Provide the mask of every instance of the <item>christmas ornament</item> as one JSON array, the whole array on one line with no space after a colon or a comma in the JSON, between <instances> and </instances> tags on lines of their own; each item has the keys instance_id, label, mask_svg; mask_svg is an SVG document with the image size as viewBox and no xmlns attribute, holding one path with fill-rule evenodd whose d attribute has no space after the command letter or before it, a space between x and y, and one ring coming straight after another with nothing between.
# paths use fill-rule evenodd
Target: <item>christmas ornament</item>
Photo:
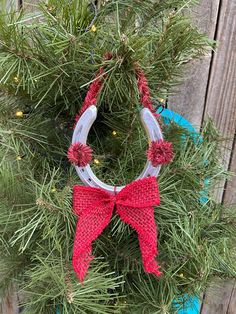
<instances>
[{"instance_id":1,"label":"christmas ornament","mask_svg":"<svg viewBox=\"0 0 236 314\"><path fill-rule=\"evenodd\" d=\"M125 186L111 186L99 180L93 172L88 163L82 165L70 158L73 162L80 178L86 186L75 186L73 196L73 206L75 214L79 216L75 237L73 257L73 266L79 280L83 282L92 259L92 243L102 232L109 223L111 219L114 209L122 221L128 224L136 231L138 236L144 269L147 273L151 273L160 276L159 267L155 259L158 253L157 246L157 230L154 217L154 210L153 206L160 204L159 192L156 178L160 170L161 165L157 162L153 163L151 160L147 160L146 166L140 176L134 181ZM97 116L97 109L96 107L97 97L102 87L102 80L103 68L101 68L98 73L97 77L91 85L79 114L76 118L77 123L74 130L71 147L69 147L69 156L75 147L87 148L87 138L91 127ZM136 72L138 89L140 94L140 100L144 108L140 112L141 120L147 133L150 143L155 142L164 143L170 151L171 145L167 146L167 142L163 142L163 136L159 125L156 119L157 115L151 101L147 81L142 71L139 68ZM168 160L165 156L161 160L161 154L158 150L158 157L161 162Z\"/></svg>"}]
</instances>

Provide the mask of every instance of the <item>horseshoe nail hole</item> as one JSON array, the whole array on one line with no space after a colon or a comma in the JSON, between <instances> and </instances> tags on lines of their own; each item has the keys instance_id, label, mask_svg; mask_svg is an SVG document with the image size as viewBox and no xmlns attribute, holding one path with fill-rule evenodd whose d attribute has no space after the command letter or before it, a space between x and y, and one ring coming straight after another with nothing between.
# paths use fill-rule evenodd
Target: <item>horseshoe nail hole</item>
<instances>
[{"instance_id":1,"label":"horseshoe nail hole","mask_svg":"<svg viewBox=\"0 0 236 314\"><path fill-rule=\"evenodd\" d=\"M91 182L92 181L91 178L87 178L89 179L87 180Z\"/></svg>"},{"instance_id":2,"label":"horseshoe nail hole","mask_svg":"<svg viewBox=\"0 0 236 314\"><path fill-rule=\"evenodd\" d=\"M84 172L85 171L82 167L81 171Z\"/></svg>"}]
</instances>

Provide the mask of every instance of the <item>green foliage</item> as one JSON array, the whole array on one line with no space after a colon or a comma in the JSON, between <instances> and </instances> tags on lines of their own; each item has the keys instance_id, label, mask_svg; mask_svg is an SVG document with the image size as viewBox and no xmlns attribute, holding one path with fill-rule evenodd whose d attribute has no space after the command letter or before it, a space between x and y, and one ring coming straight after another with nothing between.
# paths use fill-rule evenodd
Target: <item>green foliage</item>
<instances>
[{"instance_id":1,"label":"green foliage","mask_svg":"<svg viewBox=\"0 0 236 314\"><path fill-rule=\"evenodd\" d=\"M110 92L115 84L117 95L112 99L127 100L127 91L133 88L132 80L128 81L134 76L134 63L138 61L147 73L151 85L155 93L160 93L167 89L179 73L181 64L203 54L207 51L209 41L192 26L189 19L183 16L182 10L187 6L187 1L176 1L172 6L170 1L147 1L138 3L131 1L111 1L100 10L95 22L97 29L96 33L87 30L93 20L93 14L86 1L62 1L50 0L47 6L42 2L39 8L39 12L31 18L23 12L1 16L0 21L1 32L0 39L1 48L0 53L1 78L0 83L3 88L19 93L32 100L35 107L57 110L57 115L65 109L74 113L84 95L84 89L80 89L92 79L96 70L103 61L104 53L111 51L116 58L108 63L109 74L109 81L107 88L107 96L111 101ZM142 27L151 13L152 19ZM139 27L134 27L138 15ZM14 78L18 78L15 82Z\"/></svg>"},{"instance_id":2,"label":"green foliage","mask_svg":"<svg viewBox=\"0 0 236 314\"><path fill-rule=\"evenodd\" d=\"M180 299L187 293L191 295L200 294L214 275L222 277L235 276L236 271L233 250L235 216L231 210L215 202L212 192L218 181L228 176L220 162L220 148L222 140L210 120L202 130L202 138L192 138L190 134L173 123L163 127L165 138L173 142L175 154L174 162L162 168L158 181L161 195L161 205L154 210L159 232L159 261L162 266L163 276L158 279L143 272L138 242L135 232L114 216L110 224L93 245L95 257L83 286L79 283L71 267L71 258L77 217L72 212L72 186L80 182L73 168L67 161L66 152L71 140L74 115L80 107L89 85L101 65L105 65L106 79L99 101L99 115L88 139L100 164L91 164L98 177L110 184L122 185L133 180L142 170L146 157L147 140L139 120L139 103L134 69L139 64L144 70L149 82L153 99L168 93L169 88L177 82L185 63L206 53L212 43L194 27L183 13L189 6L189 1L183 0L169 1L109 1L100 8L94 19L93 7L86 1L50 0L48 4L41 3L34 15L22 11L0 15L0 85L2 92L0 99L0 199L0 270L2 294L10 286L17 282L24 295L24 314L55 313L57 307L64 313L176 313L173 300ZM104 61L104 54L109 51L114 55L112 60ZM206 177L209 182L209 191L202 192ZM201 196L207 197L209 201L199 202ZM94 22L97 32L89 31ZM22 111L23 116L16 116L16 111ZM117 135L112 135L114 129Z\"/></svg>"},{"instance_id":3,"label":"green foliage","mask_svg":"<svg viewBox=\"0 0 236 314\"><path fill-rule=\"evenodd\" d=\"M108 313L117 313L121 310L122 306L116 306L113 301L119 298L116 290L122 282L120 278L115 278L114 273L108 273L106 263L93 263L93 267L90 272L90 278L84 281L84 285L80 284L74 276L72 277L70 268L62 255L58 255L53 252L48 253L38 251L41 256L37 255L34 260L35 264L26 274L28 283L23 290L28 297L24 308L26 313L41 313L50 314L58 309L63 313L97 313L101 314Z\"/></svg>"}]
</instances>

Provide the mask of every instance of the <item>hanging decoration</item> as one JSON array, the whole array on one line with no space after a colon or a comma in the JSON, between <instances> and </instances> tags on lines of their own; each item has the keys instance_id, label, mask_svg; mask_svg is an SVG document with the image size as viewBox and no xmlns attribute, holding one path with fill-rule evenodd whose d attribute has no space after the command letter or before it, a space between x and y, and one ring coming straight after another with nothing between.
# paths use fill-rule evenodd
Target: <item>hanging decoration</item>
<instances>
[{"instance_id":1,"label":"hanging decoration","mask_svg":"<svg viewBox=\"0 0 236 314\"><path fill-rule=\"evenodd\" d=\"M102 232L109 223L111 219L114 209L122 221L128 224L136 231L138 236L144 269L147 273L151 273L157 276L161 276L160 267L155 259L158 253L157 244L157 229L154 217L154 210L153 206L159 206L160 200L158 186L156 178L160 170L161 165L171 161L173 157L172 144L164 141L161 129L155 117L159 117L154 108L150 99L150 95L147 81L143 72L141 69L136 70L137 82L140 95L140 101L144 108L140 112L141 119L146 130L150 144L147 163L142 173L136 180L125 186L120 187L116 187L105 184L96 177L89 165L91 158L91 151L86 143L89 131L94 121L96 120L97 112L96 104L98 95L103 85L103 79L102 77L105 69L101 68L92 84L91 84L82 107L76 118L76 123L72 140L72 144L68 152L68 157L74 164L79 177L86 186L75 186L73 196L73 205L75 213L79 218L76 230L73 257L73 266L79 280L83 282L92 259L92 243Z\"/></svg>"}]
</instances>

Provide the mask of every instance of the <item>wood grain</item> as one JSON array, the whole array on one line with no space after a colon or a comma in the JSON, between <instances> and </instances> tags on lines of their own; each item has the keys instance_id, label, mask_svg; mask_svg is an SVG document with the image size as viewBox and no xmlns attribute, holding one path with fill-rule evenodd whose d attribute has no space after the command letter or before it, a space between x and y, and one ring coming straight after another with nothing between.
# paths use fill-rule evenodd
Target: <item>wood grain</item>
<instances>
[{"instance_id":1,"label":"wood grain","mask_svg":"<svg viewBox=\"0 0 236 314\"><path fill-rule=\"evenodd\" d=\"M222 0L218 24L217 34L216 38L219 43L217 51L213 56L212 65L209 82L209 87L207 93L205 112L205 118L209 115L212 117L223 136L228 139L222 148L222 159L226 169L235 170L236 160L235 150L231 158L233 145L235 146L234 142L236 126L236 0L228 1ZM235 304L236 300L235 289L235 283L232 279L223 283L220 288L220 295L210 293L211 288L207 291L202 309L202 314L236 314ZM218 201L221 201L223 194L224 196L224 201L228 203L235 200L235 193L236 181L233 179L226 184L223 180L216 193ZM225 187L227 187L227 191L224 193Z\"/></svg>"},{"instance_id":2,"label":"wood grain","mask_svg":"<svg viewBox=\"0 0 236 314\"><path fill-rule=\"evenodd\" d=\"M208 115L212 117L217 127L224 137L228 139L222 148L222 159L226 169L228 169L236 126L236 0L231 1L222 1L221 10L218 23L217 39L219 43L217 51L213 56L212 69L210 76L209 85L206 102L205 115L205 119ZM224 182L223 182L218 190L217 195L218 200L221 200L224 192Z\"/></svg>"},{"instance_id":3,"label":"wood grain","mask_svg":"<svg viewBox=\"0 0 236 314\"><path fill-rule=\"evenodd\" d=\"M3 10L9 12L13 10L17 10L18 8L18 1L16 0L2 0L0 3L1 6L0 11L1 13L1 8L5 9Z\"/></svg>"},{"instance_id":4,"label":"wood grain","mask_svg":"<svg viewBox=\"0 0 236 314\"><path fill-rule=\"evenodd\" d=\"M18 314L19 312L18 301L18 297L16 291L16 289L12 288L6 295L2 301L1 300L0 309L0 314Z\"/></svg>"},{"instance_id":5,"label":"wood grain","mask_svg":"<svg viewBox=\"0 0 236 314\"><path fill-rule=\"evenodd\" d=\"M37 6L40 1L41 0L32 0L30 1L23 1L23 7L26 11L27 9L27 12L33 13L37 11Z\"/></svg>"},{"instance_id":6,"label":"wood grain","mask_svg":"<svg viewBox=\"0 0 236 314\"><path fill-rule=\"evenodd\" d=\"M172 91L173 95L169 97L169 108L181 114L195 126L198 130L201 124L203 115L207 90L208 80L212 55L210 52L209 55L202 58L202 60L193 61L188 65L186 67L185 74L186 72L184 83ZM220 0L202 0L198 6L194 10L194 22L198 28L210 38L214 38L219 5Z\"/></svg>"},{"instance_id":7,"label":"wood grain","mask_svg":"<svg viewBox=\"0 0 236 314\"><path fill-rule=\"evenodd\" d=\"M235 24L236 18L235 9L236 1L223 1L219 13L219 1L202 1L200 6L197 11L200 23L202 23L202 17L206 16L206 23L203 23L202 29L210 38L214 38L217 18L219 18L216 37L219 42L219 46L216 52L200 61L193 62L187 67L188 73L187 78L174 96L170 97L170 108L180 113L198 128L201 124L202 116L206 118L208 114L213 118L223 135L229 138L223 150L223 158L227 169L231 157L230 170L236 172L236 143L234 142L233 156L231 152L236 126L236 117L235 113L236 107L236 79L235 75L236 47L236 41ZM207 290L202 307L202 314L236 314L236 290L233 281L225 281L220 287L218 291L211 288ZM224 198L225 203L229 203L236 202L236 176L227 182ZM223 181L217 192L217 198L220 202L223 196L225 181Z\"/></svg>"},{"instance_id":8,"label":"wood grain","mask_svg":"<svg viewBox=\"0 0 236 314\"><path fill-rule=\"evenodd\" d=\"M236 312L236 281L235 279L234 288L232 292L230 300L228 309L227 314L235 314Z\"/></svg>"},{"instance_id":9,"label":"wood grain","mask_svg":"<svg viewBox=\"0 0 236 314\"><path fill-rule=\"evenodd\" d=\"M236 208L236 205L236 164L236 140L235 138L234 143L231 158L229 169L233 174L231 178L227 181L225 188L225 193L223 199L224 203L227 204L234 204ZM235 105L236 107L236 104Z\"/></svg>"},{"instance_id":10,"label":"wood grain","mask_svg":"<svg viewBox=\"0 0 236 314\"><path fill-rule=\"evenodd\" d=\"M235 283L235 279L229 280L220 281L219 279L215 281L214 285L212 285L212 287L208 289L206 294L205 297L203 305L202 304L201 314L228 314L228 310L229 304L232 298L232 291L234 287ZM235 314L236 312L233 312L229 314Z\"/></svg>"}]
</instances>

